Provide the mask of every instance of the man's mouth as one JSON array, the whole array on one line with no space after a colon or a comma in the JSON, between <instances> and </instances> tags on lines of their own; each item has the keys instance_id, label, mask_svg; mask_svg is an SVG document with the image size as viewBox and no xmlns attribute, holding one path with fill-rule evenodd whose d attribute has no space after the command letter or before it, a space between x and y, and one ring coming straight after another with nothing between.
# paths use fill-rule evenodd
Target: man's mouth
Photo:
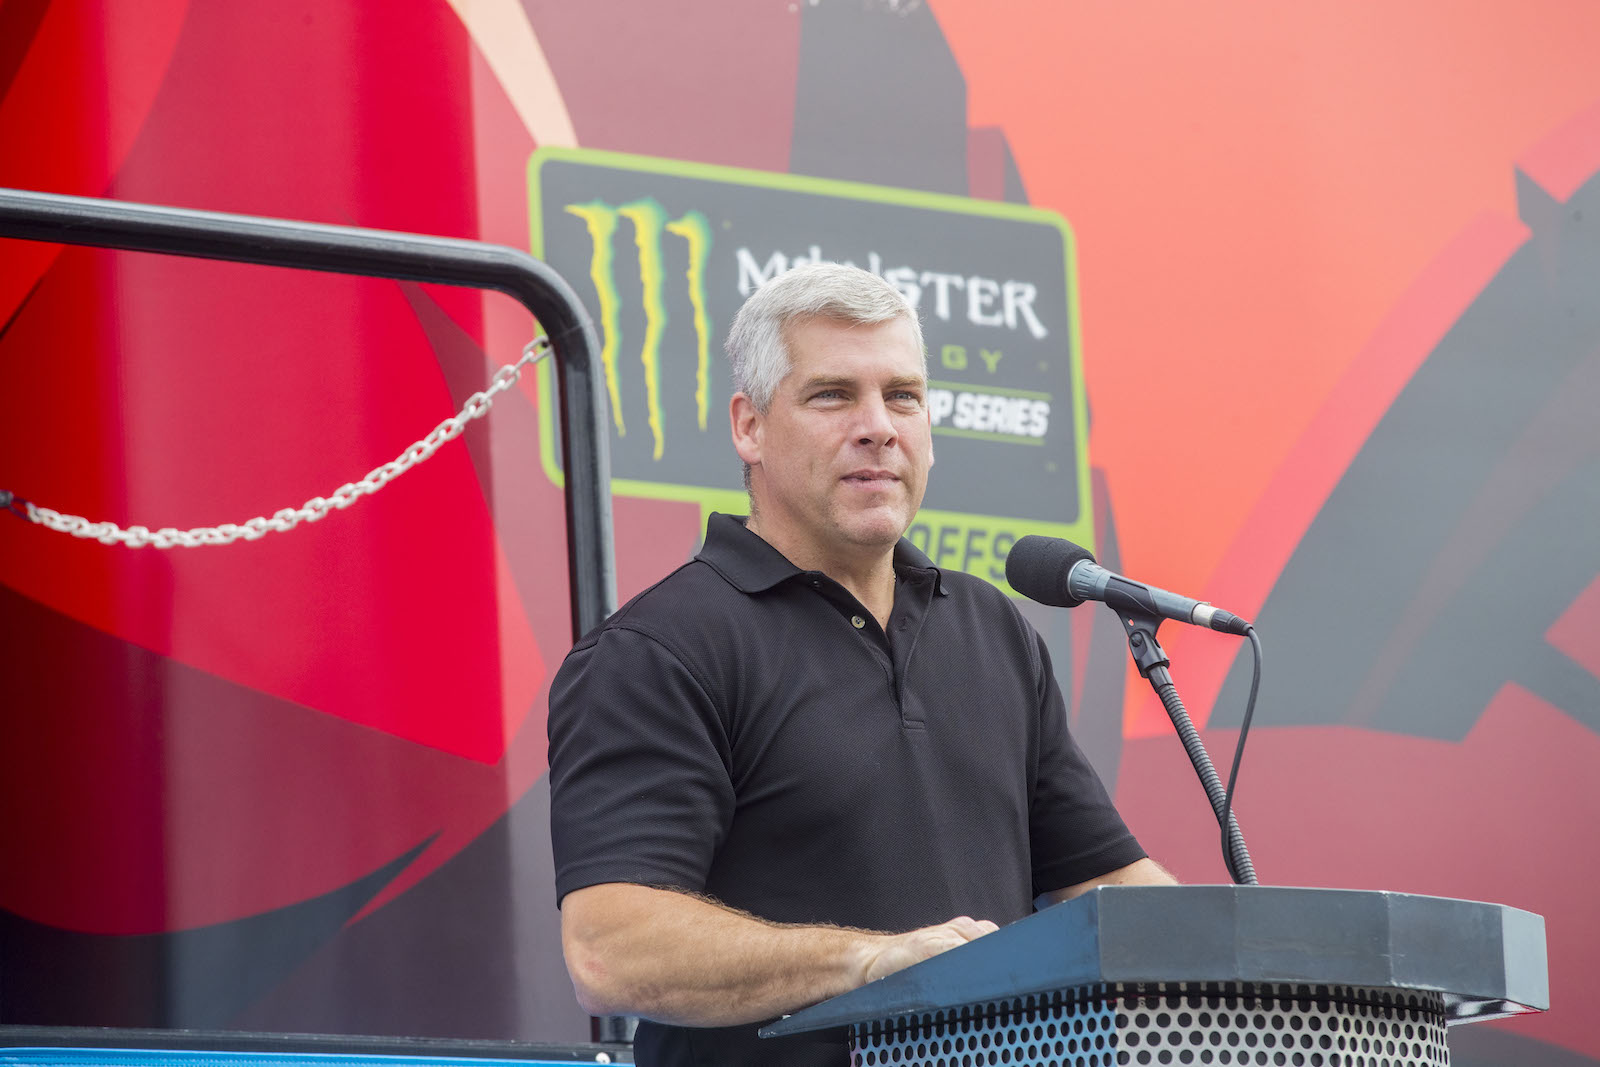
<instances>
[{"instance_id":1,"label":"man's mouth","mask_svg":"<svg viewBox=\"0 0 1600 1067\"><path fill-rule=\"evenodd\" d=\"M884 470L863 470L852 472L843 477L844 481L868 486L887 484L898 481L898 477L892 472Z\"/></svg>"}]
</instances>

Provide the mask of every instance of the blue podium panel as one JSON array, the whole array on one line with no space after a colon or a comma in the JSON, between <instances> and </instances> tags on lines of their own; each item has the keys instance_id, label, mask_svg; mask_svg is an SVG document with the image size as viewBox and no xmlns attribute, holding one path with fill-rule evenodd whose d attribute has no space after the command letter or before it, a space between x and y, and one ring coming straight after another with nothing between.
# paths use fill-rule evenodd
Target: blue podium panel
<instances>
[{"instance_id":1,"label":"blue podium panel","mask_svg":"<svg viewBox=\"0 0 1600 1067\"><path fill-rule=\"evenodd\" d=\"M591 1062L605 1064L613 1062L608 1053L600 1052L590 1061L568 1059L560 1060L498 1059L322 1053L237 1052L171 1050L40 1047L36 1048L0 1048L0 1065L71 1067L570 1067L574 1063Z\"/></svg>"},{"instance_id":2,"label":"blue podium panel","mask_svg":"<svg viewBox=\"0 0 1600 1067\"><path fill-rule=\"evenodd\" d=\"M1387 892L1260 886L1102 886L943 954L767 1025L760 1033L775 1036L855 1025L893 1023L959 1007L1000 1004L1025 996L1102 987L1144 997L1147 987L1184 984L1241 992L1262 985L1288 988L1290 1000L1302 999L1298 989L1365 990L1379 996L1428 994L1439 999L1441 1023L1456 1024L1549 1008L1545 923L1538 915L1494 904Z\"/></svg>"},{"instance_id":3,"label":"blue podium panel","mask_svg":"<svg viewBox=\"0 0 1600 1067\"><path fill-rule=\"evenodd\" d=\"M850 1044L855 1067L970 1067L997 1063L1020 1067L1118 1067L1123 1064L1190 1064L1223 1067L1449 1067L1447 1026L1548 1008L1549 995L1543 918L1501 905L1383 892L1252 886L1103 886L966 944L763 1027L762 1036L836 1030Z\"/></svg>"}]
</instances>

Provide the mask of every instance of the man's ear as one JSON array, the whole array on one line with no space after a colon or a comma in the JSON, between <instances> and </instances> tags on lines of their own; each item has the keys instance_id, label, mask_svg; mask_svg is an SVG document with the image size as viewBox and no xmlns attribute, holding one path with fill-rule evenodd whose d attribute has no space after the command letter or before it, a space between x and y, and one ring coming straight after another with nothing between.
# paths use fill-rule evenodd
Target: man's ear
<instances>
[{"instance_id":1,"label":"man's ear","mask_svg":"<svg viewBox=\"0 0 1600 1067\"><path fill-rule=\"evenodd\" d=\"M731 398L729 408L732 440L737 454L744 463L753 467L759 465L761 460L763 429L763 418L751 399L744 392L737 392Z\"/></svg>"}]
</instances>

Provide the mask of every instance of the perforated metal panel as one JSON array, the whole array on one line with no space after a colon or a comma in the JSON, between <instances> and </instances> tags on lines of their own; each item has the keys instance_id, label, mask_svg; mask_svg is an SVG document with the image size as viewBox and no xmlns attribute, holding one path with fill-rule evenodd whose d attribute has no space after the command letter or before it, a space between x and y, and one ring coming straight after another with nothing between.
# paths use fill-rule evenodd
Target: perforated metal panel
<instances>
[{"instance_id":1,"label":"perforated metal panel","mask_svg":"<svg viewBox=\"0 0 1600 1067\"><path fill-rule=\"evenodd\" d=\"M1120 1067L1124 1065L1200 1064L1252 1067L1444 1067L1449 1064L1443 1000L1437 994L1331 986L1247 984L1102 986L1031 996L855 1026L852 1042L855 1067Z\"/></svg>"},{"instance_id":2,"label":"perforated metal panel","mask_svg":"<svg viewBox=\"0 0 1600 1067\"><path fill-rule=\"evenodd\" d=\"M560 1059L487 1059L474 1057L389 1055L346 1053L252 1052L145 1049L50 1047L0 1047L0 1067L573 1067L574 1063L611 1064L614 1055L602 1051L583 1056L579 1051Z\"/></svg>"}]
</instances>

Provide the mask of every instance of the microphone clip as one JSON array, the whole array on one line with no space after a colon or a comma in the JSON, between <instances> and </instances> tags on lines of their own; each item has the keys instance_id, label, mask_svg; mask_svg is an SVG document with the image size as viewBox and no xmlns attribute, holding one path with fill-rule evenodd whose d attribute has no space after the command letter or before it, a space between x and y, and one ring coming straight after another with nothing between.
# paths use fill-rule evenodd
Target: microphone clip
<instances>
[{"instance_id":1,"label":"microphone clip","mask_svg":"<svg viewBox=\"0 0 1600 1067\"><path fill-rule=\"evenodd\" d=\"M1156 637L1156 631L1165 619L1157 615L1140 612L1117 611L1116 613L1126 632L1130 653L1141 675L1157 686L1170 682L1170 676L1166 669L1171 663Z\"/></svg>"}]
</instances>

